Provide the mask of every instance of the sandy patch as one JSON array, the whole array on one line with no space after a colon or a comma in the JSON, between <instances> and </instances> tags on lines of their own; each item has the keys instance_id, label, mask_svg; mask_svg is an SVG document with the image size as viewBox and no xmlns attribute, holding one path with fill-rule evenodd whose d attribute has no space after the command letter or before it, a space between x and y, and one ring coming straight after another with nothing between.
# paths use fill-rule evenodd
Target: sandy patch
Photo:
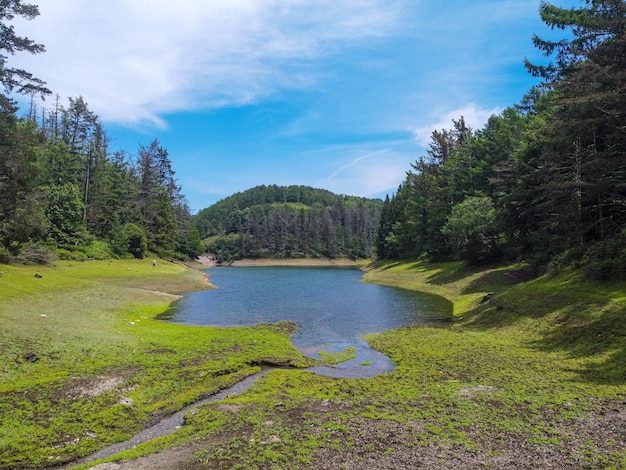
<instances>
[{"instance_id":1,"label":"sandy patch","mask_svg":"<svg viewBox=\"0 0 626 470\"><path fill-rule=\"evenodd\" d=\"M207 256L199 256L196 261L202 265L208 267L214 266L215 264L214 258Z\"/></svg>"},{"instance_id":2,"label":"sandy patch","mask_svg":"<svg viewBox=\"0 0 626 470\"><path fill-rule=\"evenodd\" d=\"M117 389L124 383L124 378L120 377L94 376L96 377L73 377L71 380L71 385L70 396L77 396L90 397L99 395L107 391L112 391Z\"/></svg>"},{"instance_id":3,"label":"sandy patch","mask_svg":"<svg viewBox=\"0 0 626 470\"><path fill-rule=\"evenodd\" d=\"M360 266L355 261L348 259L324 259L306 258L304 259L249 259L237 260L231 263L232 266L242 266L246 267L263 266L301 266L305 267L309 266L313 267L318 266Z\"/></svg>"}]
</instances>

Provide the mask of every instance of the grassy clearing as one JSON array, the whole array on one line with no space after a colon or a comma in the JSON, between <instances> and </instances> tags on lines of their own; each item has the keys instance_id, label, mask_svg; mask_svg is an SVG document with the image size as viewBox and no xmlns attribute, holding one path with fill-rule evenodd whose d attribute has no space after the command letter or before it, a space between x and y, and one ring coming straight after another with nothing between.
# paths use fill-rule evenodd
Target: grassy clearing
<instances>
[{"instance_id":1,"label":"grassy clearing","mask_svg":"<svg viewBox=\"0 0 626 470\"><path fill-rule=\"evenodd\" d=\"M39 466L71 460L128 437L146 425L258 370L258 364L275 363L302 366L308 362L294 349L281 325L250 328L221 329L167 324L154 319L178 297L172 293L210 287L202 273L171 263L159 262L155 268L148 260L71 263L60 262L51 267L1 266L0 295L0 468Z\"/></svg>"},{"instance_id":2,"label":"grassy clearing","mask_svg":"<svg viewBox=\"0 0 626 470\"><path fill-rule=\"evenodd\" d=\"M267 374L249 391L189 412L185 427L167 437L148 442L108 460L143 457L145 468L305 469L421 467L434 468L626 468L626 321L626 284L590 283L573 271L538 277L521 265L474 270L455 263L433 265L415 262L378 264L370 268L364 280L418 290L439 296L437 307L454 314L454 323L444 327L408 327L368 337L370 344L390 356L397 365L396 371L370 379L349 380L321 377L306 371L278 369ZM29 462L36 466L49 457L72 458L125 435L145 423L245 374L263 359L303 364L284 334L272 327L226 330L168 325L152 320L169 300L151 292L134 293L141 302L120 301L118 306L86 309L72 321L37 316L46 301L34 306L37 289L31 292L0 297L3 342L21 335L23 345L5 357L0 393L0 414L3 418L0 461L34 455ZM106 283L93 274L63 288L62 279L52 299L111 291L126 295L117 275ZM21 297L23 305L24 328L5 329L5 306ZM111 376L123 381L111 389L84 399L82 390ZM30 349L40 351L41 361L26 363L19 355ZM75 304L68 301L55 312L60 316ZM73 365L63 358L65 349L72 351ZM118 403L121 397L132 398L132 405ZM54 330L48 320L64 321ZM59 337L69 336L61 350ZM133 424L120 429L120 420ZM153 461L149 454L160 451Z\"/></svg>"}]
</instances>

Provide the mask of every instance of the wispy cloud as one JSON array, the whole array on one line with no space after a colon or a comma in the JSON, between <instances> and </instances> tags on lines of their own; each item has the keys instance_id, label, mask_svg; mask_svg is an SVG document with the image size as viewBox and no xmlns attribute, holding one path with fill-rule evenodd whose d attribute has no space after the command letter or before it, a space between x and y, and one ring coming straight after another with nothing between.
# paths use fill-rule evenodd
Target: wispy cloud
<instances>
[{"instance_id":1,"label":"wispy cloud","mask_svg":"<svg viewBox=\"0 0 626 470\"><path fill-rule=\"evenodd\" d=\"M172 156L181 183L194 209L205 207L216 198L260 184L303 184L326 188L338 193L368 196L395 190L416 158L427 149L433 129L451 129L453 120L463 116L470 127L480 129L491 115L516 102L536 81L525 72L522 59L533 52L532 33L542 33L538 12L539 0L430 1L414 0L106 0L37 0L42 15L33 21L16 24L16 31L46 45L47 53L35 56L23 54L11 58L11 65L20 66L46 81L66 104L66 98L82 95L111 131L115 147L130 150L157 134Z\"/></svg>"},{"instance_id":2,"label":"wispy cloud","mask_svg":"<svg viewBox=\"0 0 626 470\"><path fill-rule=\"evenodd\" d=\"M41 15L34 21L20 24L19 29L35 40L45 39L46 53L37 57L21 56L15 60L48 82L49 88L65 97L81 94L105 120L131 123L146 120L161 124L160 115L183 110L253 103L282 89L309 87L316 82L316 73L310 63L365 39L389 34L400 23L403 3L377 0L187 0L180 2L145 0L113 0L105 2L86 2L79 0L39 0Z\"/></svg>"},{"instance_id":3,"label":"wispy cloud","mask_svg":"<svg viewBox=\"0 0 626 470\"><path fill-rule=\"evenodd\" d=\"M336 169L331 174L328 178L329 181L334 179L340 174L344 172L348 169L355 166L360 162L374 156L383 154L385 151L378 151L370 153L358 157Z\"/></svg>"},{"instance_id":4,"label":"wispy cloud","mask_svg":"<svg viewBox=\"0 0 626 470\"><path fill-rule=\"evenodd\" d=\"M472 103L462 108L453 110L444 113L437 122L411 129L414 136L418 143L424 147L427 147L431 141L432 132L436 130L449 129L453 128L453 120L458 120L463 117L467 126L475 130L484 127L490 116L501 113L501 108L487 109L481 109L476 104Z\"/></svg>"},{"instance_id":5,"label":"wispy cloud","mask_svg":"<svg viewBox=\"0 0 626 470\"><path fill-rule=\"evenodd\" d=\"M320 182L321 186L341 194L349 194L360 195L366 197L376 197L383 193L390 193L394 191L402 179L412 160L407 161L407 155L396 154L393 150L385 152L381 152L379 156L376 160L368 161L368 164L355 166L350 172L345 172L331 180L326 179Z\"/></svg>"}]
</instances>

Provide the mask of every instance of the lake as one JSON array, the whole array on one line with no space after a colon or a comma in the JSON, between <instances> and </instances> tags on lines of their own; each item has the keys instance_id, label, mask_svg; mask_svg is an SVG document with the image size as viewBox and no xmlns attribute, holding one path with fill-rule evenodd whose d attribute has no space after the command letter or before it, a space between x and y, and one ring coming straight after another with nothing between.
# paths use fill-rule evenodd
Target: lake
<instances>
[{"instance_id":1,"label":"lake","mask_svg":"<svg viewBox=\"0 0 626 470\"><path fill-rule=\"evenodd\" d=\"M311 368L312 372L335 377L370 377L393 370L394 366L388 357L370 348L360 336L409 325L438 323L450 321L450 312L444 315L435 311L431 296L408 290L360 282L364 273L355 268L298 267L216 267L206 271L211 281L218 289L185 294L183 298L175 303L163 319L174 322L198 325L225 326L241 326L289 320L299 324L291 342L304 354L314 357L320 352L341 352L350 347L356 348L356 358L337 365Z\"/></svg>"}]
</instances>

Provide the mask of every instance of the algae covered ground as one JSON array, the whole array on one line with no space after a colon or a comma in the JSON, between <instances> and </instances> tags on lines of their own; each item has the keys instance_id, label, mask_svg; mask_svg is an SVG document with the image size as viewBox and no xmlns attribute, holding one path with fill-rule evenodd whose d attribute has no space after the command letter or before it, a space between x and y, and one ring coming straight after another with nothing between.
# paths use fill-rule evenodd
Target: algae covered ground
<instances>
[{"instance_id":1,"label":"algae covered ground","mask_svg":"<svg viewBox=\"0 0 626 470\"><path fill-rule=\"evenodd\" d=\"M127 436L192 401L251 373L266 362L293 366L269 371L251 390L201 407L187 414L186 425L174 433L97 463L99 469L239 469L566 468L626 468L626 284L597 283L582 279L576 271L539 275L520 265L474 269L455 263L432 265L424 262L375 264L367 269L364 280L418 290L441 296L438 308L451 310L456 321L445 327L407 327L367 337L371 345L393 358L397 370L371 379L332 379L295 368L307 363L289 343L290 324L252 328L218 329L167 324L154 319L172 300L171 292L207 287L199 273L174 264L117 261L62 264L46 269L29 267L2 266L0 282L0 417L0 468L42 468L69 461Z\"/></svg>"}]
</instances>

